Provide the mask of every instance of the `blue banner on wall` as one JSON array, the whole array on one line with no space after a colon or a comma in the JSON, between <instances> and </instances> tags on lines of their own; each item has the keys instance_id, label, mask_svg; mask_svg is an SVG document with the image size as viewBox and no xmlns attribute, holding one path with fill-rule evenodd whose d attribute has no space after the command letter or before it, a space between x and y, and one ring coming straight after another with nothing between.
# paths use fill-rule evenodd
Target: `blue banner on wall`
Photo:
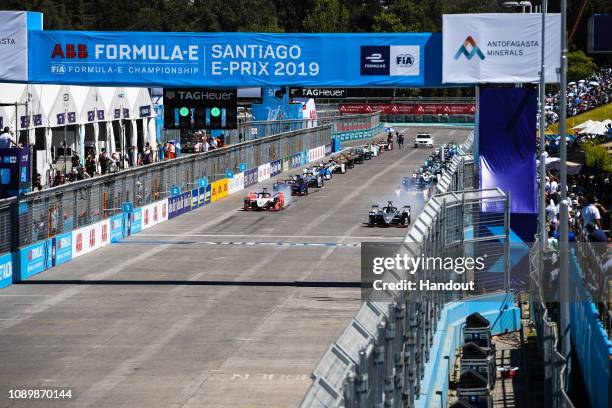
<instances>
[{"instance_id":1,"label":"blue banner on wall","mask_svg":"<svg viewBox=\"0 0 612 408\"><path fill-rule=\"evenodd\" d=\"M62 234L58 235L52 238L52 266L56 266L69 261L72 259L72 232Z\"/></svg>"},{"instance_id":2,"label":"blue banner on wall","mask_svg":"<svg viewBox=\"0 0 612 408\"><path fill-rule=\"evenodd\" d=\"M124 214L119 214L111 217L110 220L110 230L111 242L118 242L124 238L123 223Z\"/></svg>"},{"instance_id":3,"label":"blue banner on wall","mask_svg":"<svg viewBox=\"0 0 612 408\"><path fill-rule=\"evenodd\" d=\"M301 153L298 153L291 156L291 160L290 162L291 168L296 168L301 166L301 160L302 156Z\"/></svg>"},{"instance_id":4,"label":"blue banner on wall","mask_svg":"<svg viewBox=\"0 0 612 408\"><path fill-rule=\"evenodd\" d=\"M258 183L258 168L254 168L244 172L244 186L247 187Z\"/></svg>"},{"instance_id":5,"label":"blue banner on wall","mask_svg":"<svg viewBox=\"0 0 612 408\"><path fill-rule=\"evenodd\" d=\"M281 173L282 171L282 161L280 160L275 160L270 163L271 165L271 171L270 176L273 177Z\"/></svg>"},{"instance_id":6,"label":"blue banner on wall","mask_svg":"<svg viewBox=\"0 0 612 408\"><path fill-rule=\"evenodd\" d=\"M13 262L13 258L11 252L0 256L0 288L6 287L12 284Z\"/></svg>"},{"instance_id":7,"label":"blue banner on wall","mask_svg":"<svg viewBox=\"0 0 612 408\"><path fill-rule=\"evenodd\" d=\"M441 82L441 35L426 33L291 34L249 33L171 33L117 32L32 31L29 34L29 60L37 62L29 65L29 78L31 82L62 84L152 86L279 86L439 86Z\"/></svg>"},{"instance_id":8,"label":"blue banner on wall","mask_svg":"<svg viewBox=\"0 0 612 408\"><path fill-rule=\"evenodd\" d=\"M191 191L183 193L179 195L168 198L168 218L170 219L178 216L190 211L191 207Z\"/></svg>"},{"instance_id":9,"label":"blue banner on wall","mask_svg":"<svg viewBox=\"0 0 612 408\"><path fill-rule=\"evenodd\" d=\"M198 208L200 204L199 197L199 188L195 188L191 190L191 210Z\"/></svg>"},{"instance_id":10,"label":"blue banner on wall","mask_svg":"<svg viewBox=\"0 0 612 408\"><path fill-rule=\"evenodd\" d=\"M140 232L142 229L142 208L134 208L131 213L130 235Z\"/></svg>"},{"instance_id":11,"label":"blue banner on wall","mask_svg":"<svg viewBox=\"0 0 612 408\"><path fill-rule=\"evenodd\" d=\"M52 249L51 251L52 240L48 239L23 248L19 250L20 265L19 272L19 280L24 280L45 270L51 267L52 263Z\"/></svg>"}]
</instances>

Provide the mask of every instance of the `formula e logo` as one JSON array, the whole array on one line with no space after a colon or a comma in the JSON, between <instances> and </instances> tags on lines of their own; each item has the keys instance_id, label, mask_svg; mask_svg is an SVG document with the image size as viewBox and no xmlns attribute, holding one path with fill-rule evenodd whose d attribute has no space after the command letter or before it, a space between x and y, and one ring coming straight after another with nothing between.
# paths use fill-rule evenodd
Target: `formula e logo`
<instances>
[{"instance_id":1,"label":"formula e logo","mask_svg":"<svg viewBox=\"0 0 612 408\"><path fill-rule=\"evenodd\" d=\"M410 54L400 54L395 57L395 63L397 66L404 67L411 67L414 63L414 56Z\"/></svg>"},{"instance_id":2,"label":"formula e logo","mask_svg":"<svg viewBox=\"0 0 612 408\"><path fill-rule=\"evenodd\" d=\"M73 59L77 58L80 59L84 59L88 57L88 52L86 44L66 44L64 48L61 44L55 44L51 56L52 59L58 58L67 59Z\"/></svg>"},{"instance_id":3,"label":"formula e logo","mask_svg":"<svg viewBox=\"0 0 612 408\"><path fill-rule=\"evenodd\" d=\"M384 63L385 61L383 58L381 53L374 53L364 58L367 60L371 63Z\"/></svg>"},{"instance_id":4,"label":"formula e logo","mask_svg":"<svg viewBox=\"0 0 612 408\"><path fill-rule=\"evenodd\" d=\"M462 54L470 61L476 54L481 60L485 60L485 56L479 48L476 42L470 34L459 48L454 56L455 60L459 59ZM471 48L471 51L468 51L468 48Z\"/></svg>"},{"instance_id":5,"label":"formula e logo","mask_svg":"<svg viewBox=\"0 0 612 408\"><path fill-rule=\"evenodd\" d=\"M389 46L361 46L361 67L360 69L361 75L389 75L390 71L389 63L390 59L390 50Z\"/></svg>"}]
</instances>

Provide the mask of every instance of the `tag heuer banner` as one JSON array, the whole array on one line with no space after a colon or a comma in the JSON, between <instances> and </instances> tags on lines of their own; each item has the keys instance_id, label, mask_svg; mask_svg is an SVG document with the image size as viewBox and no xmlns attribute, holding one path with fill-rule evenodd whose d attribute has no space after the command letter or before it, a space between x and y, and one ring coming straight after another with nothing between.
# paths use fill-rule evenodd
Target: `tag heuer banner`
<instances>
[{"instance_id":1,"label":"tag heuer banner","mask_svg":"<svg viewBox=\"0 0 612 408\"><path fill-rule=\"evenodd\" d=\"M443 83L526 83L539 81L541 54L541 14L498 14L456 14L443 16ZM560 65L560 14L546 14L545 77L547 83L559 82L557 70Z\"/></svg>"}]
</instances>

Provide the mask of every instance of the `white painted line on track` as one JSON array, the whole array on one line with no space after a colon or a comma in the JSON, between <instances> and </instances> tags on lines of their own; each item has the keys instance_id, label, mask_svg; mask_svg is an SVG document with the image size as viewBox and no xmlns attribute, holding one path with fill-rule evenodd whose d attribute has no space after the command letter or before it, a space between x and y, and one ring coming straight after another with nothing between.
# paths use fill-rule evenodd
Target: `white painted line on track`
<instances>
[{"instance_id":1,"label":"white painted line on track","mask_svg":"<svg viewBox=\"0 0 612 408\"><path fill-rule=\"evenodd\" d=\"M383 240L402 240L405 238L399 237L365 236L333 235L267 235L255 234L257 235L249 234L188 234L144 233L140 233L134 236L136 239L140 237L218 237L231 238L229 237L248 238L284 238L307 239L337 239L344 240L342 239Z\"/></svg>"}]
</instances>

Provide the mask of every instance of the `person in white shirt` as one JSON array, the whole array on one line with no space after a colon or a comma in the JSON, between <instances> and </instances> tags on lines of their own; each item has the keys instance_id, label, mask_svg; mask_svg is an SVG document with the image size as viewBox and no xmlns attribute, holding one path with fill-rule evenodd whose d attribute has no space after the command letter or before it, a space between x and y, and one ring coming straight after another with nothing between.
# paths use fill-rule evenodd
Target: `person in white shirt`
<instances>
[{"instance_id":1,"label":"person in white shirt","mask_svg":"<svg viewBox=\"0 0 612 408\"><path fill-rule=\"evenodd\" d=\"M592 195L587 198L587 204L582 208L581 213L582 223L583 227L591 223L597 226L597 228L601 228L601 217L600 213L598 209L595 205L595 199Z\"/></svg>"},{"instance_id":2,"label":"person in white shirt","mask_svg":"<svg viewBox=\"0 0 612 408\"><path fill-rule=\"evenodd\" d=\"M556 223L557 221L557 217L559 212L558 207L555 203L551 198L548 205L545 210L546 210L546 217L548 221L552 223Z\"/></svg>"},{"instance_id":3,"label":"person in white shirt","mask_svg":"<svg viewBox=\"0 0 612 408\"><path fill-rule=\"evenodd\" d=\"M552 178L551 182L550 183L550 191L552 195L558 191L558 184L556 180L557 179Z\"/></svg>"},{"instance_id":4,"label":"person in white shirt","mask_svg":"<svg viewBox=\"0 0 612 408\"><path fill-rule=\"evenodd\" d=\"M13 146L17 146L15 140L12 135L9 127L5 127L3 131L0 135L0 148L9 148Z\"/></svg>"}]
</instances>

